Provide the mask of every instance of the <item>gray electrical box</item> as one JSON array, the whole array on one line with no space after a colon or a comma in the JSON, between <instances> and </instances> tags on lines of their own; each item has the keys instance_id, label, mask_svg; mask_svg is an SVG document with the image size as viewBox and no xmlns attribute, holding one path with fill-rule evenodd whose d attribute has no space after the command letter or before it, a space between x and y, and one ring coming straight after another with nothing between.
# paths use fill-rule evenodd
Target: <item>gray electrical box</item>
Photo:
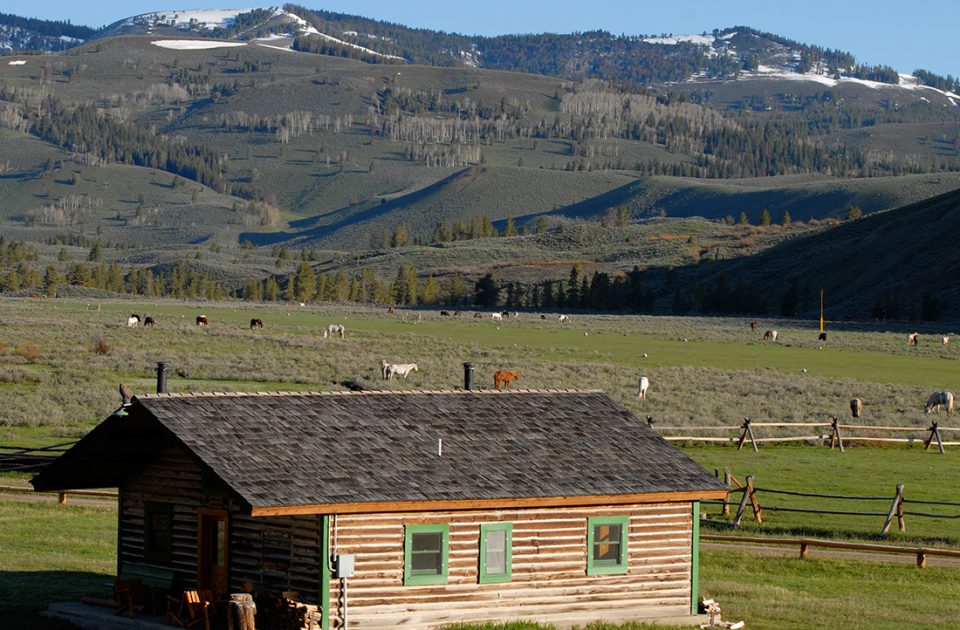
<instances>
[{"instance_id":1,"label":"gray electrical box","mask_svg":"<svg viewBox=\"0 0 960 630\"><path fill-rule=\"evenodd\" d=\"M339 554L334 557L334 562L335 578L348 578L354 576L355 564L355 554Z\"/></svg>"}]
</instances>

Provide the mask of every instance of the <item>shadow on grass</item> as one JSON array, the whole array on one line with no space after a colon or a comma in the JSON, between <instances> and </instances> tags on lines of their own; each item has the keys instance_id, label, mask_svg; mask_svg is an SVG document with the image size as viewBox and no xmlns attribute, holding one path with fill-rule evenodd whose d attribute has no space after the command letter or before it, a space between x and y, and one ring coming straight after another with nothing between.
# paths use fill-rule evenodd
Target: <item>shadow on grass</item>
<instances>
[{"instance_id":1,"label":"shadow on grass","mask_svg":"<svg viewBox=\"0 0 960 630\"><path fill-rule=\"evenodd\" d=\"M72 624L48 619L40 615L51 603L77 601L84 595L105 598L113 597L109 584L112 577L108 575L87 572L49 571L0 571L0 626L6 630L26 630L31 629L56 630L72 628Z\"/></svg>"}]
</instances>

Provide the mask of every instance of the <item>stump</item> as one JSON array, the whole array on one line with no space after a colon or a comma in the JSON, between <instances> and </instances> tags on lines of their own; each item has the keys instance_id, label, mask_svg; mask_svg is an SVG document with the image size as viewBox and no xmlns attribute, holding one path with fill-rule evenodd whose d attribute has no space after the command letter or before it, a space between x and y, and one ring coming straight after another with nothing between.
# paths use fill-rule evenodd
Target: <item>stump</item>
<instances>
[{"instance_id":1,"label":"stump","mask_svg":"<svg viewBox=\"0 0 960 630\"><path fill-rule=\"evenodd\" d=\"M248 593L238 593L230 595L228 611L228 626L229 630L256 630L255 620L256 608L252 595Z\"/></svg>"}]
</instances>

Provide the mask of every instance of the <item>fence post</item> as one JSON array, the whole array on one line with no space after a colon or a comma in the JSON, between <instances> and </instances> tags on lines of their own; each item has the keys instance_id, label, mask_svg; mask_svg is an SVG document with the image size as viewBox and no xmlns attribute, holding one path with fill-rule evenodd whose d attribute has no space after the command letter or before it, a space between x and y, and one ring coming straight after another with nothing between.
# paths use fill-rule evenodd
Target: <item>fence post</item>
<instances>
[{"instance_id":1,"label":"fence post","mask_svg":"<svg viewBox=\"0 0 960 630\"><path fill-rule=\"evenodd\" d=\"M739 439L738 450L741 450L748 435L749 436L754 451L757 453L758 449L754 434L751 427L751 422L749 417L745 417L741 426L743 430Z\"/></svg>"},{"instance_id":2,"label":"fence post","mask_svg":"<svg viewBox=\"0 0 960 630\"><path fill-rule=\"evenodd\" d=\"M723 505L722 512L723 516L729 516L730 511L729 498L729 491L724 497L723 501ZM729 466L724 466L724 472L723 481L725 486L729 489L731 486L731 477L730 473Z\"/></svg>"},{"instance_id":3,"label":"fence post","mask_svg":"<svg viewBox=\"0 0 960 630\"><path fill-rule=\"evenodd\" d=\"M755 521L758 525L762 525L762 510L758 501L753 483L753 476L751 475L747 477L747 482L746 495L748 493L754 514Z\"/></svg>"},{"instance_id":4,"label":"fence post","mask_svg":"<svg viewBox=\"0 0 960 630\"><path fill-rule=\"evenodd\" d=\"M831 450L834 446L838 446L841 453L845 452L840 431L839 422L838 418L834 417L832 419L832 428L833 432L831 438Z\"/></svg>"},{"instance_id":5,"label":"fence post","mask_svg":"<svg viewBox=\"0 0 960 630\"><path fill-rule=\"evenodd\" d=\"M933 420L930 429L931 434L925 442L925 450L929 449L935 437L937 442L939 451L942 455L944 453L944 449L940 433L939 432L938 423Z\"/></svg>"},{"instance_id":6,"label":"fence post","mask_svg":"<svg viewBox=\"0 0 960 630\"><path fill-rule=\"evenodd\" d=\"M748 499L748 490L746 487L742 489L742 494L738 509L733 522L733 527L735 528L739 527ZM748 477L748 480L752 480L752 477Z\"/></svg>"},{"instance_id":7,"label":"fence post","mask_svg":"<svg viewBox=\"0 0 960 630\"><path fill-rule=\"evenodd\" d=\"M887 534L891 523L895 515L898 517L899 527L901 531L905 531L905 526L903 520L903 509L902 505L904 484L898 484L896 488L896 494L883 527L880 534L885 537Z\"/></svg>"}]
</instances>

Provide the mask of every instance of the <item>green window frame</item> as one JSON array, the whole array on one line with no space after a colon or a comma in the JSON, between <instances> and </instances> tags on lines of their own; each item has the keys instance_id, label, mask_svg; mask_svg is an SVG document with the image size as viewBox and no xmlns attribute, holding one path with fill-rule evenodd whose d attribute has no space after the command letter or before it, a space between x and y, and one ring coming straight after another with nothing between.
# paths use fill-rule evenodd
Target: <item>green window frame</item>
<instances>
[{"instance_id":1,"label":"green window frame","mask_svg":"<svg viewBox=\"0 0 960 630\"><path fill-rule=\"evenodd\" d=\"M425 525L406 525L405 530L404 559L404 585L431 585L447 583L449 526L445 524L427 524Z\"/></svg>"},{"instance_id":2,"label":"green window frame","mask_svg":"<svg viewBox=\"0 0 960 630\"><path fill-rule=\"evenodd\" d=\"M615 517L596 517L588 518L587 527L587 575L627 574L628 568L628 538L629 516L617 516Z\"/></svg>"},{"instance_id":3,"label":"green window frame","mask_svg":"<svg viewBox=\"0 0 960 630\"><path fill-rule=\"evenodd\" d=\"M146 502L144 506L144 560L160 563L170 563L172 559L173 517L173 505L168 503Z\"/></svg>"},{"instance_id":4,"label":"green window frame","mask_svg":"<svg viewBox=\"0 0 960 630\"><path fill-rule=\"evenodd\" d=\"M500 583L512 581L512 523L489 523L480 525L479 566L479 574L478 579L479 583ZM503 553L502 566L491 566L491 555L497 554L498 549L490 547L490 539L503 539ZM504 536L499 536L500 532Z\"/></svg>"}]
</instances>

